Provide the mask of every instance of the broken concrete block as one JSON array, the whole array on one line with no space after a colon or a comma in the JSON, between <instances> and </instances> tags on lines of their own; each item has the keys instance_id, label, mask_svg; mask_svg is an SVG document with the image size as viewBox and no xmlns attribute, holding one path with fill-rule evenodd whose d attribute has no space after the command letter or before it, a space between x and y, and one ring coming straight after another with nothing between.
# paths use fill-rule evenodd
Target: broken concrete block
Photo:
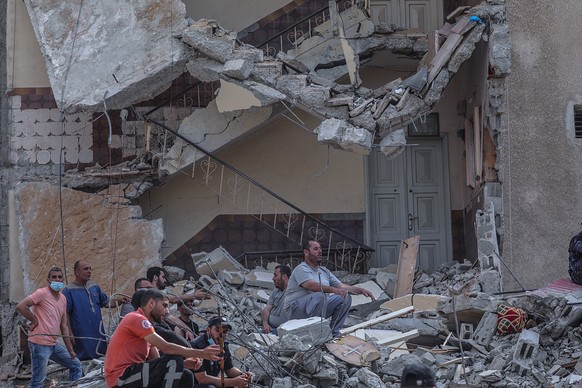
<instances>
[{"instance_id":1,"label":"broken concrete block","mask_svg":"<svg viewBox=\"0 0 582 388\"><path fill-rule=\"evenodd\" d=\"M491 25L491 31L489 35L490 49L488 52L489 56L489 62L493 68L495 77L504 77L510 74L511 70L511 48L512 46L507 24L499 24L495 23Z\"/></svg>"},{"instance_id":2,"label":"broken concrete block","mask_svg":"<svg viewBox=\"0 0 582 388\"><path fill-rule=\"evenodd\" d=\"M247 341L253 341L257 343L262 345L271 346L278 342L279 341L279 337L278 336L273 334L255 333L250 333L247 337Z\"/></svg>"},{"instance_id":3,"label":"broken concrete block","mask_svg":"<svg viewBox=\"0 0 582 388\"><path fill-rule=\"evenodd\" d=\"M187 69L192 76L203 82L214 82L219 80L219 75L223 69L223 64L219 62L212 59L206 58L197 58L190 61L186 64Z\"/></svg>"},{"instance_id":4,"label":"broken concrete block","mask_svg":"<svg viewBox=\"0 0 582 388\"><path fill-rule=\"evenodd\" d=\"M345 150L353 151L359 154L365 155L369 153L372 145L372 141L373 137L371 133L364 129L355 127L345 120L341 120L334 118L324 120L317 128L313 131L318 134L318 142L325 144L329 144L337 148L341 148Z\"/></svg>"},{"instance_id":5,"label":"broken concrete block","mask_svg":"<svg viewBox=\"0 0 582 388\"><path fill-rule=\"evenodd\" d=\"M359 368L355 375L362 384L367 387L380 387L385 385L380 377L368 368Z\"/></svg>"},{"instance_id":6,"label":"broken concrete block","mask_svg":"<svg viewBox=\"0 0 582 388\"><path fill-rule=\"evenodd\" d=\"M381 287L388 296L393 297L397 276L395 273L383 272L377 272L375 279L376 283Z\"/></svg>"},{"instance_id":7,"label":"broken concrete block","mask_svg":"<svg viewBox=\"0 0 582 388\"><path fill-rule=\"evenodd\" d=\"M474 328L472 324L464 323L461 324L460 333L460 339L463 340L467 340L472 339L473 335Z\"/></svg>"},{"instance_id":8,"label":"broken concrete block","mask_svg":"<svg viewBox=\"0 0 582 388\"><path fill-rule=\"evenodd\" d=\"M219 280L220 280L227 283L232 286L238 287L244 284L245 280L244 276L239 272L234 272L226 270L220 270L217 275Z\"/></svg>"},{"instance_id":9,"label":"broken concrete block","mask_svg":"<svg viewBox=\"0 0 582 388\"><path fill-rule=\"evenodd\" d=\"M357 284L354 286L363 288L371 292L375 299L378 300L387 299L388 297L378 285L378 284L373 281L368 281L368 282ZM352 307L369 303L373 300L368 297L361 295L352 295Z\"/></svg>"},{"instance_id":10,"label":"broken concrete block","mask_svg":"<svg viewBox=\"0 0 582 388\"><path fill-rule=\"evenodd\" d=\"M277 78L276 83L276 88L283 93L291 97L296 98L300 97L300 91L307 86L307 75L282 75Z\"/></svg>"},{"instance_id":11,"label":"broken concrete block","mask_svg":"<svg viewBox=\"0 0 582 388\"><path fill-rule=\"evenodd\" d=\"M332 337L331 336L330 319L323 319L320 317L309 317L311 318L290 320L284 323L277 328L277 332L280 337L290 334L295 335L298 337L310 337L313 341L324 340Z\"/></svg>"},{"instance_id":12,"label":"broken concrete block","mask_svg":"<svg viewBox=\"0 0 582 388\"><path fill-rule=\"evenodd\" d=\"M199 275L206 275L211 278L215 279L218 271L223 270L246 273L248 271L239 263L221 246L211 252L204 258L193 263Z\"/></svg>"},{"instance_id":13,"label":"broken concrete block","mask_svg":"<svg viewBox=\"0 0 582 388\"><path fill-rule=\"evenodd\" d=\"M249 76L252 68L252 64L248 61L241 59L237 59L233 60L230 60L225 63L222 72L223 75L241 80L247 79Z\"/></svg>"},{"instance_id":14,"label":"broken concrete block","mask_svg":"<svg viewBox=\"0 0 582 388\"><path fill-rule=\"evenodd\" d=\"M141 0L133 2L103 1L89 3L52 0L26 0L25 4L46 63L50 83L58 108L70 112L81 110L90 111L103 109L103 97L107 94L107 109L120 109L156 96L184 71L184 65L189 58L188 50L172 35L186 27L186 11L184 3L178 0L170 0L161 8L156 0ZM79 14L78 26L73 29Z\"/></svg>"},{"instance_id":15,"label":"broken concrete block","mask_svg":"<svg viewBox=\"0 0 582 388\"><path fill-rule=\"evenodd\" d=\"M302 103L309 107L323 106L330 96L330 88L328 87L313 85L300 89L299 92L300 99Z\"/></svg>"},{"instance_id":16,"label":"broken concrete block","mask_svg":"<svg viewBox=\"0 0 582 388\"><path fill-rule=\"evenodd\" d=\"M491 341L491 340L497 331L497 313L487 311L481 318L477 327L473 333L473 340L479 344L479 345L487 347Z\"/></svg>"},{"instance_id":17,"label":"broken concrete block","mask_svg":"<svg viewBox=\"0 0 582 388\"><path fill-rule=\"evenodd\" d=\"M539 348L539 334L534 331L525 329L520 333L513 355L512 366L513 370L521 376L525 376L530 371L532 367Z\"/></svg>"},{"instance_id":18,"label":"broken concrete block","mask_svg":"<svg viewBox=\"0 0 582 388\"><path fill-rule=\"evenodd\" d=\"M404 150L407 143L406 140L406 131L402 128L391 132L381 140L380 145L380 150L389 160L394 158L401 154Z\"/></svg>"},{"instance_id":19,"label":"broken concrete block","mask_svg":"<svg viewBox=\"0 0 582 388\"><path fill-rule=\"evenodd\" d=\"M299 352L304 352L310 349L313 342L312 339L307 336L299 336L295 334L287 333L283 334L282 335L278 328L279 341L273 346L277 349L280 350L280 354L286 356L292 356Z\"/></svg>"},{"instance_id":20,"label":"broken concrete block","mask_svg":"<svg viewBox=\"0 0 582 388\"><path fill-rule=\"evenodd\" d=\"M291 377L287 376L289 377L279 378L280 377L274 378L272 383L271 388L292 388L293 386Z\"/></svg>"},{"instance_id":21,"label":"broken concrete block","mask_svg":"<svg viewBox=\"0 0 582 388\"><path fill-rule=\"evenodd\" d=\"M171 283L175 283L183 279L184 278L185 270L181 268L173 266L163 266L163 268L167 274L168 278L167 280Z\"/></svg>"},{"instance_id":22,"label":"broken concrete block","mask_svg":"<svg viewBox=\"0 0 582 388\"><path fill-rule=\"evenodd\" d=\"M183 42L206 55L222 63L226 62L232 58L236 43L236 34L227 32L221 29L214 20L200 19L183 31L182 40Z\"/></svg>"},{"instance_id":23,"label":"broken concrete block","mask_svg":"<svg viewBox=\"0 0 582 388\"><path fill-rule=\"evenodd\" d=\"M245 275L246 283L249 286L259 287L263 288L272 289L274 288L273 278L273 274L269 272L259 270L255 270Z\"/></svg>"},{"instance_id":24,"label":"broken concrete block","mask_svg":"<svg viewBox=\"0 0 582 388\"><path fill-rule=\"evenodd\" d=\"M270 62L255 63L253 68L251 72L251 76L267 84L272 86L276 85L277 79L282 73L282 64L279 62L272 61Z\"/></svg>"}]
</instances>

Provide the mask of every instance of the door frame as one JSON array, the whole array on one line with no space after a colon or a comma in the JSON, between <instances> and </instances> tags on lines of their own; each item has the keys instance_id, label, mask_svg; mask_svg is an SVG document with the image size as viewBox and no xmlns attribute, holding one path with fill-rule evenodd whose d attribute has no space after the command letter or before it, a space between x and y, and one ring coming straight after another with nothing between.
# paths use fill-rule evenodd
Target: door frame
<instances>
[{"instance_id":1,"label":"door frame","mask_svg":"<svg viewBox=\"0 0 582 388\"><path fill-rule=\"evenodd\" d=\"M443 182L444 188L445 214L446 241L445 242L446 251L451 261L453 260L452 237L451 202L450 201L450 177L449 156L448 133L441 133L438 137L441 143L442 149ZM372 241L372 225L371 208L372 204L370 200L370 156L366 156L364 164L364 183L365 207L366 219L364 225L364 233L365 243L371 247L375 246L375 241ZM437 139L437 137L416 137L412 138L407 138L407 143L406 147L413 147L415 139L422 140L426 140ZM373 259L368 264L368 268L374 267L380 264Z\"/></svg>"}]
</instances>

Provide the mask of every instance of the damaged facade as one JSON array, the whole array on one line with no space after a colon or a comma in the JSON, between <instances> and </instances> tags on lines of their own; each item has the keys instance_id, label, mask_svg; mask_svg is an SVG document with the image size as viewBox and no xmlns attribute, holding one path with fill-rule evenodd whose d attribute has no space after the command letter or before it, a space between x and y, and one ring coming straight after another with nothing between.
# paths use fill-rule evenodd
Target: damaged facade
<instances>
[{"instance_id":1,"label":"damaged facade","mask_svg":"<svg viewBox=\"0 0 582 388\"><path fill-rule=\"evenodd\" d=\"M2 201L0 227L2 246L2 303L8 305L43 284L44 268L59 264L72 273L72 262L82 257L92 261L96 280L109 292L129 292L138 269L162 263L183 268L188 276L196 275L192 254L223 246L249 267L278 258L290 260L302 236L312 235L332 249L335 268L356 271L397 263L401 240L420 234L419 266L429 273L451 260L478 260L503 272L503 290L539 287L567 274L566 243L577 230L578 141L574 113L581 100L575 75L576 52L557 42L564 31L541 35L527 20L545 24L534 7L522 1L430 1L410 7L390 1L355 2L351 7L328 1L252 2L248 9L229 12L187 1L141 1L125 5L106 1L85 10L75 3L46 0L9 1L1 11L8 35L2 46L8 74L2 80ZM574 5L554 6L557 26L581 13ZM2 338L8 338L13 312L8 306L2 313ZM321 8L326 21L305 18ZM461 5L467 7L444 20Z\"/></svg>"}]
</instances>

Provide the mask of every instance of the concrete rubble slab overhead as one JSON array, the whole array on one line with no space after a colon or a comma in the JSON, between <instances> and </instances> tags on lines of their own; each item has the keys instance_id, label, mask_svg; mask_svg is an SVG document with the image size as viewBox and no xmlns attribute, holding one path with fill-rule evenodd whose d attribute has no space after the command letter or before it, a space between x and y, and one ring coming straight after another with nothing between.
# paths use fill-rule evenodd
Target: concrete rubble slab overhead
<instances>
[{"instance_id":1,"label":"concrete rubble slab overhead","mask_svg":"<svg viewBox=\"0 0 582 388\"><path fill-rule=\"evenodd\" d=\"M168 87L172 80L184 72L188 51L174 35L182 33L186 26L186 12L184 3L179 0L160 2L156 0L136 0L131 2L108 0L93 2L77 2L54 0L26 0L25 3L37 38L46 61L49 78L55 98L60 109L70 111L84 109L90 111L103 109L103 98L107 93L107 109L120 109L137 102L153 98Z\"/></svg>"}]
</instances>

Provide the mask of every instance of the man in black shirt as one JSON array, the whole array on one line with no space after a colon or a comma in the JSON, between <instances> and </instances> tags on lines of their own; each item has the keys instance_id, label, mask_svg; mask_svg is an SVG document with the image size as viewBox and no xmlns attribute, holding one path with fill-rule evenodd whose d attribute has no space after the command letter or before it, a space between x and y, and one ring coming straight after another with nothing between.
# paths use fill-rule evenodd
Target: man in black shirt
<instances>
[{"instance_id":1,"label":"man in black shirt","mask_svg":"<svg viewBox=\"0 0 582 388\"><path fill-rule=\"evenodd\" d=\"M224 318L222 318L222 326L217 316L209 320L207 329L204 333L191 342L192 348L204 349L210 344L219 344L220 336L220 325L222 328L222 334L225 342L228 333L232 328L229 322ZM224 342L224 373L225 377L224 382L224 387L248 387L252 380L253 374L249 372L243 372L233 366L231 355L228 347L228 343ZM194 371L195 381L194 388L213 387L218 387L222 385L221 376L220 361L216 362L203 360L202 367Z\"/></svg>"}]
</instances>

